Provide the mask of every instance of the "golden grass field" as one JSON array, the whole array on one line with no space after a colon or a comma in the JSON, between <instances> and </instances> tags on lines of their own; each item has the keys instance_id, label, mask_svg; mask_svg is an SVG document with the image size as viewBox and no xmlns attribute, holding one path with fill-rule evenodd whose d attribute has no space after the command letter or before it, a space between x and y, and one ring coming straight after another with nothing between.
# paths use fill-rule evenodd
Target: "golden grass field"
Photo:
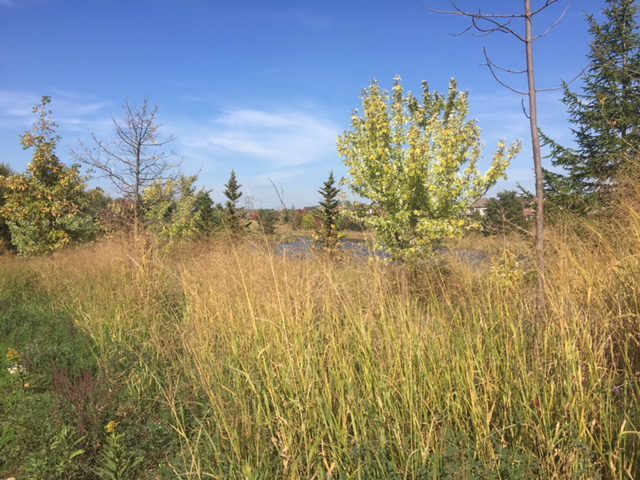
<instances>
[{"instance_id":1,"label":"golden grass field","mask_svg":"<svg viewBox=\"0 0 640 480\"><path fill-rule=\"evenodd\" d=\"M0 262L3 278L31 274L57 311L65 311L91 339L103 382L118 391L123 404L106 418L135 429L137 422L165 411L172 451L163 460L173 475L183 478L308 479L346 478L375 479L467 478L632 479L640 477L640 329L640 216L630 205L623 216L557 228L548 234L547 312L537 312L533 304L535 277L515 260L530 247L526 240L474 238L463 241L491 252L492 266L475 270L454 262L425 263L412 269L363 259L283 258L262 241L219 241L184 245L165 254L143 242L109 240L39 259L3 258Z\"/></svg>"}]
</instances>

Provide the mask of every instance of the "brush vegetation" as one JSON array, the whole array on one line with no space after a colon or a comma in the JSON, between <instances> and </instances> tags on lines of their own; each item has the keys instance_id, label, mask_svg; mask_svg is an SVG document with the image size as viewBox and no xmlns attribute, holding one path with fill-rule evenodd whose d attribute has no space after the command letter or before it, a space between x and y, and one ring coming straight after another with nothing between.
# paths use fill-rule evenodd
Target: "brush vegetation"
<instances>
[{"instance_id":1,"label":"brush vegetation","mask_svg":"<svg viewBox=\"0 0 640 480\"><path fill-rule=\"evenodd\" d=\"M522 252L531 250L525 238L481 240L492 261L485 269L473 269L454 260L429 261L410 267L363 259L291 258L275 255L267 243L226 240L181 244L168 256L147 242L110 240L63 251L46 258L0 257L0 342L5 366L0 374L0 474L31 478L122 478L353 479L482 478L632 479L640 476L640 334L638 328L640 289L640 214L632 201L607 218L567 222L550 234L547 281L548 311L540 316L532 301L536 278Z\"/></svg>"}]
</instances>

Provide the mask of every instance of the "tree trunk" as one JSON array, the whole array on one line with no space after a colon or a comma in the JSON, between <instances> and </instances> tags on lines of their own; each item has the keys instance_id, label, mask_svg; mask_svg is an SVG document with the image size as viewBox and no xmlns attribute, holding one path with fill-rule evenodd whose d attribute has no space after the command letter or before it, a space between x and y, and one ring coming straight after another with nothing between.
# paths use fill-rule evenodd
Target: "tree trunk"
<instances>
[{"instance_id":1,"label":"tree trunk","mask_svg":"<svg viewBox=\"0 0 640 480\"><path fill-rule=\"evenodd\" d=\"M530 123L535 172L536 204L536 229L535 240L536 258L538 274L536 296L536 307L540 313L545 309L545 272L544 249L544 195L543 174L537 108L537 97L535 75L533 44L533 22L531 0L525 0L526 24L526 50Z\"/></svg>"}]
</instances>

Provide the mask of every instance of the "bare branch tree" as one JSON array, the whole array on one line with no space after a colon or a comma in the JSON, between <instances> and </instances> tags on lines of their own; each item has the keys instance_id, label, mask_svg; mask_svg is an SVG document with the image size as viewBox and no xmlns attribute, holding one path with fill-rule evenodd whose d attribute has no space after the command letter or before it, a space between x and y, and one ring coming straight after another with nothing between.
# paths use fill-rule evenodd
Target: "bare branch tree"
<instances>
[{"instance_id":1,"label":"bare branch tree","mask_svg":"<svg viewBox=\"0 0 640 480\"><path fill-rule=\"evenodd\" d=\"M279 201L282 206L285 218L289 218L289 210L286 205L284 201L284 195L283 191L279 191L274 182L269 177L269 181L273 187ZM292 224L293 230L296 230L295 218L294 217L295 214L292 208L291 214Z\"/></svg>"},{"instance_id":2,"label":"bare branch tree","mask_svg":"<svg viewBox=\"0 0 640 480\"><path fill-rule=\"evenodd\" d=\"M517 70L505 68L498 65L491 59L486 49L483 49L485 63L494 79L502 86L524 98L528 97L529 113L526 112L523 100L522 109L530 124L535 176L536 206L536 255L538 274L538 280L536 302L539 311L543 311L545 304L544 282L545 271L544 248L544 190L542 161L537 108L537 93L541 91L548 91L552 89L538 90L536 84L534 49L535 41L548 35L562 20L566 14L568 6L560 15L542 34L534 35L534 18L560 1L558 0L546 0L537 8L532 7L532 0L523 0L524 7L522 12L510 13L486 13L480 9L476 12L461 9L456 3L452 2L452 10L429 10L434 13L457 16L462 17L470 21L470 25L462 32L475 31L477 36L486 36L496 33L503 33L511 36L524 44L525 50L526 68L522 70ZM499 77L498 71L510 74L526 74L527 80L527 90L523 91L513 87ZM523 21L524 33L512 24L519 20Z\"/></svg>"},{"instance_id":3,"label":"bare branch tree","mask_svg":"<svg viewBox=\"0 0 640 480\"><path fill-rule=\"evenodd\" d=\"M79 151L72 151L72 156L98 174L98 178L107 178L123 197L132 201L134 213L134 232L137 236L142 209L144 189L156 181L174 178L177 164L171 162L173 152L166 152L164 147L174 141L173 137L161 138L159 132L162 125L158 123L158 107L150 104L146 97L140 106L125 101L123 119L113 119L113 137L107 141L101 139L92 132L93 146L87 146L81 142Z\"/></svg>"},{"instance_id":4,"label":"bare branch tree","mask_svg":"<svg viewBox=\"0 0 640 480\"><path fill-rule=\"evenodd\" d=\"M543 309L545 304L544 283L545 266L544 251L544 174L542 166L541 148L537 108L537 97L534 56L533 22L534 18L532 13L531 0L525 0L526 50L526 58L529 101L529 118L532 141L535 173L536 207L536 248L538 273L537 303L539 310ZM550 6L551 0L547 0L543 9ZM539 8L538 13L543 11Z\"/></svg>"}]
</instances>

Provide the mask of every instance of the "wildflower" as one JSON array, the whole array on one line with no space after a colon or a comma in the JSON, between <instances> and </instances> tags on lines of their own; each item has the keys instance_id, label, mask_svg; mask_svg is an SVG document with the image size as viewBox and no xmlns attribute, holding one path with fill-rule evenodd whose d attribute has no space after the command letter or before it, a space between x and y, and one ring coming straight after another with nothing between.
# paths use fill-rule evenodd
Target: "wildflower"
<instances>
[{"instance_id":1,"label":"wildflower","mask_svg":"<svg viewBox=\"0 0 640 480\"><path fill-rule=\"evenodd\" d=\"M109 421L105 427L105 431L110 434L115 433L118 427L118 422L113 420L111 421Z\"/></svg>"},{"instance_id":2,"label":"wildflower","mask_svg":"<svg viewBox=\"0 0 640 480\"><path fill-rule=\"evenodd\" d=\"M22 374L26 372L26 371L23 366L19 365L14 365L16 366L9 367L7 370L10 375Z\"/></svg>"},{"instance_id":3,"label":"wildflower","mask_svg":"<svg viewBox=\"0 0 640 480\"><path fill-rule=\"evenodd\" d=\"M9 348L6 355L7 356L7 360L12 363L17 363L19 362L21 358L21 353L16 350L17 349Z\"/></svg>"}]
</instances>

